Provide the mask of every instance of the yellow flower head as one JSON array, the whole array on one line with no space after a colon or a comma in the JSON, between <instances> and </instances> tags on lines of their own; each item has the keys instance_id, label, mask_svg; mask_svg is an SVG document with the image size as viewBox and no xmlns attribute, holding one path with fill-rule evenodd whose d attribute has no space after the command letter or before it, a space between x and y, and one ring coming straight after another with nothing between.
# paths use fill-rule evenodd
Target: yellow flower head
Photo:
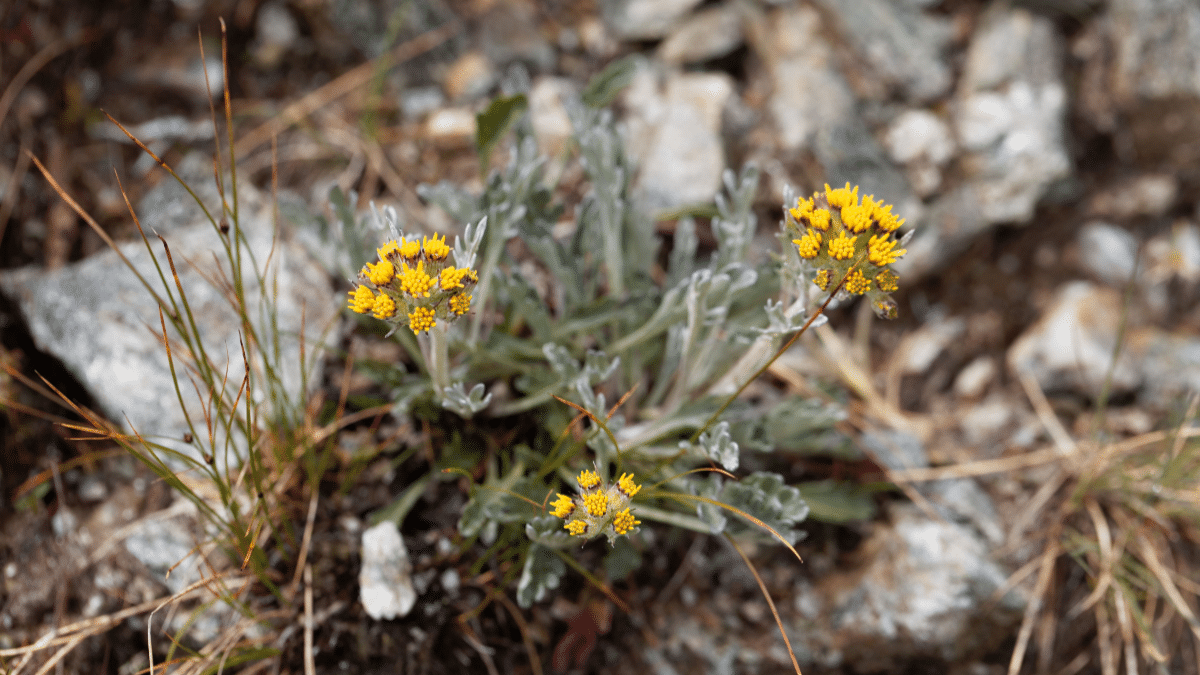
<instances>
[{"instance_id":1,"label":"yellow flower head","mask_svg":"<svg viewBox=\"0 0 1200 675\"><path fill-rule=\"evenodd\" d=\"M367 263L366 266L368 270L367 277L371 282L377 286L383 286L389 283L395 275L395 269L391 262L385 259L380 262L375 264Z\"/></svg>"},{"instance_id":2,"label":"yellow flower head","mask_svg":"<svg viewBox=\"0 0 1200 675\"><path fill-rule=\"evenodd\" d=\"M825 192L826 198L831 209L842 209L843 207L858 203L858 186L851 187L848 181L844 188L833 189L827 184L825 184Z\"/></svg>"},{"instance_id":3,"label":"yellow flower head","mask_svg":"<svg viewBox=\"0 0 1200 675\"><path fill-rule=\"evenodd\" d=\"M583 503L589 515L597 517L604 516L607 511L609 501L608 496L605 492L590 492L582 496Z\"/></svg>"},{"instance_id":4,"label":"yellow flower head","mask_svg":"<svg viewBox=\"0 0 1200 675\"><path fill-rule=\"evenodd\" d=\"M857 237L852 237L843 231L837 238L830 241L828 249L829 255L836 260L848 260L854 256L855 248Z\"/></svg>"},{"instance_id":5,"label":"yellow flower head","mask_svg":"<svg viewBox=\"0 0 1200 675\"><path fill-rule=\"evenodd\" d=\"M886 234L872 236L869 241L868 254L868 260L874 265L882 267L894 263L902 256L907 253L906 249L894 250L898 242Z\"/></svg>"},{"instance_id":6,"label":"yellow flower head","mask_svg":"<svg viewBox=\"0 0 1200 675\"><path fill-rule=\"evenodd\" d=\"M398 254L400 250L400 246L398 242L394 240L390 240L376 250L380 260L388 260L389 256L394 253Z\"/></svg>"},{"instance_id":7,"label":"yellow flower head","mask_svg":"<svg viewBox=\"0 0 1200 675\"><path fill-rule=\"evenodd\" d=\"M822 241L822 235L813 229L809 228L806 235L799 239L792 240L798 246L800 257L811 260L816 257L820 252Z\"/></svg>"},{"instance_id":8,"label":"yellow flower head","mask_svg":"<svg viewBox=\"0 0 1200 675\"><path fill-rule=\"evenodd\" d=\"M890 269L883 269L875 278L876 283L880 290L886 293L891 293L898 290L898 275Z\"/></svg>"},{"instance_id":9,"label":"yellow flower head","mask_svg":"<svg viewBox=\"0 0 1200 675\"><path fill-rule=\"evenodd\" d=\"M435 282L424 270L422 261L418 261L416 268L410 268L406 263L402 263L402 273L398 276L401 290L416 298L429 297Z\"/></svg>"},{"instance_id":10,"label":"yellow flower head","mask_svg":"<svg viewBox=\"0 0 1200 675\"><path fill-rule=\"evenodd\" d=\"M627 473L622 475L618 481L618 488L622 493L631 498L637 494L641 487L634 482L632 474Z\"/></svg>"},{"instance_id":11,"label":"yellow flower head","mask_svg":"<svg viewBox=\"0 0 1200 675\"><path fill-rule=\"evenodd\" d=\"M867 279L860 268L856 268L849 274L844 285L847 291L856 295L862 295L871 289L871 280Z\"/></svg>"},{"instance_id":12,"label":"yellow flower head","mask_svg":"<svg viewBox=\"0 0 1200 675\"><path fill-rule=\"evenodd\" d=\"M365 314L371 311L375 303L375 297L371 290L365 286L357 286L355 290L350 292L351 298L349 302L349 308L355 312L361 314Z\"/></svg>"},{"instance_id":13,"label":"yellow flower head","mask_svg":"<svg viewBox=\"0 0 1200 675\"><path fill-rule=\"evenodd\" d=\"M556 500L551 505L553 508L552 515L559 518L565 518L571 514L575 508L575 504L571 498L563 494L559 493Z\"/></svg>"},{"instance_id":14,"label":"yellow flower head","mask_svg":"<svg viewBox=\"0 0 1200 675\"><path fill-rule=\"evenodd\" d=\"M426 259L433 261L440 261L445 260L450 251L450 247L446 244L444 234L439 242L437 234L431 239L426 237L423 241L422 248Z\"/></svg>"},{"instance_id":15,"label":"yellow flower head","mask_svg":"<svg viewBox=\"0 0 1200 675\"><path fill-rule=\"evenodd\" d=\"M455 314L460 316L469 311L472 298L472 295L468 293L461 293L450 298L449 303L450 310Z\"/></svg>"},{"instance_id":16,"label":"yellow flower head","mask_svg":"<svg viewBox=\"0 0 1200 675\"><path fill-rule=\"evenodd\" d=\"M600 484L601 480L597 472L585 470L579 474L578 481L580 487L586 490L593 488Z\"/></svg>"},{"instance_id":17,"label":"yellow flower head","mask_svg":"<svg viewBox=\"0 0 1200 675\"><path fill-rule=\"evenodd\" d=\"M411 330L415 333L420 333L428 330L436 325L435 314L434 310L423 307L416 307L408 316Z\"/></svg>"},{"instance_id":18,"label":"yellow flower head","mask_svg":"<svg viewBox=\"0 0 1200 675\"><path fill-rule=\"evenodd\" d=\"M614 530L617 535L623 535L627 534L636 526L641 524L641 521L636 520L632 514L630 509L626 508L615 516L613 520L613 526Z\"/></svg>"},{"instance_id":19,"label":"yellow flower head","mask_svg":"<svg viewBox=\"0 0 1200 675\"><path fill-rule=\"evenodd\" d=\"M372 309L374 317L378 319L388 319L395 315L396 309L395 302L387 295L382 293L376 297Z\"/></svg>"},{"instance_id":20,"label":"yellow flower head","mask_svg":"<svg viewBox=\"0 0 1200 675\"><path fill-rule=\"evenodd\" d=\"M582 520L573 520L565 523L564 527L568 530L571 535L578 536L583 536L587 534L588 526L586 522Z\"/></svg>"},{"instance_id":21,"label":"yellow flower head","mask_svg":"<svg viewBox=\"0 0 1200 675\"><path fill-rule=\"evenodd\" d=\"M464 287L462 281L472 271L468 268L455 268L452 266L442 270L439 280L440 287L444 290L451 290Z\"/></svg>"},{"instance_id":22,"label":"yellow flower head","mask_svg":"<svg viewBox=\"0 0 1200 675\"><path fill-rule=\"evenodd\" d=\"M420 243L415 240L411 241L402 238L399 247L399 252L402 258L411 262L415 261L420 254L421 250Z\"/></svg>"}]
</instances>

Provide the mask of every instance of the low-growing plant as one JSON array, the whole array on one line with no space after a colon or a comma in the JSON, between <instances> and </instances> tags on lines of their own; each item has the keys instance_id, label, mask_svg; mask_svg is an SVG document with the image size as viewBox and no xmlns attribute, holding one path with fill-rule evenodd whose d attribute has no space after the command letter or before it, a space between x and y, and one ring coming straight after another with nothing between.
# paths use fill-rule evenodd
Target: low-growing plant
<instances>
[{"instance_id":1,"label":"low-growing plant","mask_svg":"<svg viewBox=\"0 0 1200 675\"><path fill-rule=\"evenodd\" d=\"M826 188L802 199L788 193L776 249L766 253L755 248L757 168L727 172L710 221L716 248L704 260L694 217L677 220L669 253L660 255L651 218L639 209L630 189L634 168L610 111L583 96L565 102L573 125L576 156L589 184L569 228L561 228L566 207L547 182L528 121L513 112L519 94L509 94L480 115L478 149L489 152L505 128L515 133L508 165L488 176L478 196L448 183L420 187L419 194L468 227L451 252L439 239L403 233L394 209L375 209L362 221L340 207L342 240L366 241L367 263L355 273L348 309L390 323L403 341L415 332L426 371L421 376L377 375L381 381L397 382L391 397L397 414L421 414L429 401L459 415L532 420L539 432L466 465L430 467L471 479L471 496L457 525L466 547L478 540L488 547L473 570L494 559L505 571L495 593L512 581L522 608L545 599L572 567L622 608L621 597L573 557L581 543L602 536L611 546L605 562L610 578L624 578L641 561L637 548L621 543L652 523L733 537L768 537L797 555L798 526L810 513L804 490L765 470L737 478L745 447L769 452L781 438L819 438L844 414L837 405L786 400L768 409L742 402L740 394L808 329L826 320L822 312L831 303L862 295L880 317L895 317L898 277L890 265L906 252L897 233L904 221L872 196L859 197L858 187ZM626 59L598 76L587 92L624 81L636 63ZM837 503L870 501L869 495L825 484L814 495ZM833 433L819 450L838 453L843 439ZM358 233L364 229L383 233L382 246ZM578 414L573 420L561 413L566 405Z\"/></svg>"}]
</instances>

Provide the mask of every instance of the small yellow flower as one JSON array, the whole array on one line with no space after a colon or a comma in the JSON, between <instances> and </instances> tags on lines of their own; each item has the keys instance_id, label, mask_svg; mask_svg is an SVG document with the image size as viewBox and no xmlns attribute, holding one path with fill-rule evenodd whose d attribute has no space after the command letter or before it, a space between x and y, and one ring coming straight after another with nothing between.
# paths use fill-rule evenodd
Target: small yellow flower
<instances>
[{"instance_id":1,"label":"small yellow flower","mask_svg":"<svg viewBox=\"0 0 1200 675\"><path fill-rule=\"evenodd\" d=\"M871 228L873 224L872 218L873 208L866 202L872 198L868 196L864 200L864 204L860 205L852 204L842 207L840 214L844 225L847 229L856 234L861 233Z\"/></svg>"},{"instance_id":2,"label":"small yellow flower","mask_svg":"<svg viewBox=\"0 0 1200 675\"><path fill-rule=\"evenodd\" d=\"M822 240L822 235L813 229L809 228L806 235L799 239L792 240L798 247L799 255L806 259L811 259L816 257L820 251Z\"/></svg>"},{"instance_id":3,"label":"small yellow flower","mask_svg":"<svg viewBox=\"0 0 1200 675\"><path fill-rule=\"evenodd\" d=\"M414 240L412 241L408 241L402 238L399 247L399 252L402 258L411 262L415 261L420 254L421 250L420 243Z\"/></svg>"},{"instance_id":4,"label":"small yellow flower","mask_svg":"<svg viewBox=\"0 0 1200 675\"><path fill-rule=\"evenodd\" d=\"M898 275L890 269L883 269L875 278L876 283L880 290L886 293L891 293L898 290Z\"/></svg>"},{"instance_id":5,"label":"small yellow flower","mask_svg":"<svg viewBox=\"0 0 1200 675\"><path fill-rule=\"evenodd\" d=\"M854 254L857 237L852 237L843 231L837 238L830 241L828 249L830 256L836 260L849 260Z\"/></svg>"},{"instance_id":6,"label":"small yellow flower","mask_svg":"<svg viewBox=\"0 0 1200 675\"><path fill-rule=\"evenodd\" d=\"M830 269L822 269L817 272L813 282L823 291L827 291L831 282Z\"/></svg>"},{"instance_id":7,"label":"small yellow flower","mask_svg":"<svg viewBox=\"0 0 1200 675\"><path fill-rule=\"evenodd\" d=\"M582 520L573 520L565 523L564 528L568 530L571 535L578 536L582 536L586 535L588 527L587 523Z\"/></svg>"},{"instance_id":8,"label":"small yellow flower","mask_svg":"<svg viewBox=\"0 0 1200 675\"><path fill-rule=\"evenodd\" d=\"M627 496L631 498L637 494L642 487L634 482L633 475L629 473L624 473L618 481L618 489Z\"/></svg>"},{"instance_id":9,"label":"small yellow flower","mask_svg":"<svg viewBox=\"0 0 1200 675\"><path fill-rule=\"evenodd\" d=\"M871 289L871 280L867 279L860 268L855 268L847 278L845 283L845 287L848 292L857 295L862 295Z\"/></svg>"},{"instance_id":10,"label":"small yellow flower","mask_svg":"<svg viewBox=\"0 0 1200 675\"><path fill-rule=\"evenodd\" d=\"M410 268L406 263L402 263L402 272L399 278L401 289L410 295L417 298L430 296L430 292L435 283L434 279L424 272L423 261L418 261L416 268Z\"/></svg>"},{"instance_id":11,"label":"small yellow flower","mask_svg":"<svg viewBox=\"0 0 1200 675\"><path fill-rule=\"evenodd\" d=\"M436 325L435 314L434 310L423 307L416 307L408 316L411 330L415 333L420 333L428 330Z\"/></svg>"},{"instance_id":12,"label":"small yellow flower","mask_svg":"<svg viewBox=\"0 0 1200 675\"><path fill-rule=\"evenodd\" d=\"M426 259L437 262L445 260L450 251L450 247L446 244L444 234L439 242L438 235L434 235L433 239L425 238L422 246Z\"/></svg>"},{"instance_id":13,"label":"small yellow flower","mask_svg":"<svg viewBox=\"0 0 1200 675\"><path fill-rule=\"evenodd\" d=\"M472 295L467 293L461 293L450 298L449 305L451 311L460 316L464 314L469 310L472 298Z\"/></svg>"},{"instance_id":14,"label":"small yellow flower","mask_svg":"<svg viewBox=\"0 0 1200 675\"><path fill-rule=\"evenodd\" d=\"M890 238L889 234L871 236L869 242L868 251L868 259L872 264L880 267L891 264L907 253L906 249L894 250L898 242Z\"/></svg>"},{"instance_id":15,"label":"small yellow flower","mask_svg":"<svg viewBox=\"0 0 1200 675\"><path fill-rule=\"evenodd\" d=\"M399 253L400 249L399 243L394 240L390 240L381 247L377 249L377 253L380 260L387 260L392 253Z\"/></svg>"},{"instance_id":16,"label":"small yellow flower","mask_svg":"<svg viewBox=\"0 0 1200 675\"><path fill-rule=\"evenodd\" d=\"M365 314L371 311L375 303L375 296L369 288L359 285L354 291L350 292L351 298L349 304L349 308L355 312L361 314Z\"/></svg>"},{"instance_id":17,"label":"small yellow flower","mask_svg":"<svg viewBox=\"0 0 1200 675\"><path fill-rule=\"evenodd\" d=\"M552 515L559 518L565 518L571 514L575 508L575 504L571 498L563 494L559 493L556 500L551 505L553 508Z\"/></svg>"},{"instance_id":18,"label":"small yellow flower","mask_svg":"<svg viewBox=\"0 0 1200 675\"><path fill-rule=\"evenodd\" d=\"M578 482L581 488L586 489L590 489L595 487L600 484L601 480L597 472L585 470L580 473L578 478Z\"/></svg>"},{"instance_id":19,"label":"small yellow flower","mask_svg":"<svg viewBox=\"0 0 1200 675\"><path fill-rule=\"evenodd\" d=\"M636 526L641 524L641 521L636 520L629 509L627 508L615 516L612 523L614 530L617 535L623 535L627 534Z\"/></svg>"},{"instance_id":20,"label":"small yellow flower","mask_svg":"<svg viewBox=\"0 0 1200 675\"><path fill-rule=\"evenodd\" d=\"M388 319L395 315L396 309L395 302L387 295L382 293L375 298L374 304L372 309L374 317L378 319Z\"/></svg>"},{"instance_id":21,"label":"small yellow flower","mask_svg":"<svg viewBox=\"0 0 1200 675\"><path fill-rule=\"evenodd\" d=\"M590 515L597 517L603 516L607 511L609 499L606 493L602 492L591 492L583 495L582 499L585 507Z\"/></svg>"},{"instance_id":22,"label":"small yellow flower","mask_svg":"<svg viewBox=\"0 0 1200 675\"><path fill-rule=\"evenodd\" d=\"M442 270L439 280L440 287L444 290L450 290L458 288L463 288L462 280L472 271L468 268L455 268L452 266Z\"/></svg>"},{"instance_id":23,"label":"small yellow flower","mask_svg":"<svg viewBox=\"0 0 1200 675\"><path fill-rule=\"evenodd\" d=\"M368 270L367 277L371 282L377 286L382 286L387 284L391 281L395 274L395 269L391 262L384 259L380 262L375 264L367 263L366 266Z\"/></svg>"},{"instance_id":24,"label":"small yellow flower","mask_svg":"<svg viewBox=\"0 0 1200 675\"><path fill-rule=\"evenodd\" d=\"M840 209L846 206L858 203L858 186L851 187L848 181L844 188L833 189L827 184L825 184L825 192L830 208L835 209Z\"/></svg>"}]
</instances>

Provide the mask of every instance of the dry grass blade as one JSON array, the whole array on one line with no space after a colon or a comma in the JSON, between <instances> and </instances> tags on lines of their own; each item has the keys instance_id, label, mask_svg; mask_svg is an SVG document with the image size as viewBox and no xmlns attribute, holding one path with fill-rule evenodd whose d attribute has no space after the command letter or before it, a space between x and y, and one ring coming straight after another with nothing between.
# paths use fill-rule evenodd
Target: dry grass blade
<instances>
[{"instance_id":1,"label":"dry grass blade","mask_svg":"<svg viewBox=\"0 0 1200 675\"><path fill-rule=\"evenodd\" d=\"M1057 559L1061 551L1056 527L1056 535L1049 538L1049 542L1040 559L1040 567L1038 576L1035 586L1027 604L1007 671L1008 675L1019 675L1034 626L1035 620L1042 608L1043 602L1048 593L1049 587Z\"/></svg>"},{"instance_id":2,"label":"dry grass blade","mask_svg":"<svg viewBox=\"0 0 1200 675\"><path fill-rule=\"evenodd\" d=\"M724 534L727 540L743 560L753 575L771 611L778 628L783 639L793 667L797 675L802 675L799 665L782 621L777 609L763 580L750 560L738 546L731 536Z\"/></svg>"}]
</instances>

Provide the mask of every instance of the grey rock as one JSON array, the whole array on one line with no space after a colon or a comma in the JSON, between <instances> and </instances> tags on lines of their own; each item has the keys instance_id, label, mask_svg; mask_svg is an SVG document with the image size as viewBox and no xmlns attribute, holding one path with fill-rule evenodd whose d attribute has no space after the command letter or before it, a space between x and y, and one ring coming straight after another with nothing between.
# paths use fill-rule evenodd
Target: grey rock
<instances>
[{"instance_id":1,"label":"grey rock","mask_svg":"<svg viewBox=\"0 0 1200 675\"><path fill-rule=\"evenodd\" d=\"M616 37L623 40L645 40L661 38L665 36L695 7L700 4L701 0L615 0L601 4L605 22Z\"/></svg>"},{"instance_id":2,"label":"grey rock","mask_svg":"<svg viewBox=\"0 0 1200 675\"><path fill-rule=\"evenodd\" d=\"M377 620L404 617L412 610L417 598L412 578L412 567L405 544L394 522L386 521L364 531L362 537L362 564L359 575L360 591L360 601L368 615Z\"/></svg>"},{"instance_id":3,"label":"grey rock","mask_svg":"<svg viewBox=\"0 0 1200 675\"><path fill-rule=\"evenodd\" d=\"M766 63L773 90L768 109L778 130L778 141L783 150L796 151L810 146L819 130L837 126L854 113L854 99L844 78L833 66L834 55L818 12L806 5L778 10L768 17L768 36L758 51Z\"/></svg>"},{"instance_id":4,"label":"grey rock","mask_svg":"<svg viewBox=\"0 0 1200 675\"><path fill-rule=\"evenodd\" d=\"M1086 282L1071 282L1061 287L1051 304L1038 321L1017 339L1009 349L1007 356L1009 369L1033 375L1044 390L1067 390L1095 396L1104 384L1111 368L1112 385L1116 392L1135 390L1143 383L1145 376L1138 364L1141 360L1131 352L1134 341L1129 339L1113 365L1123 301L1116 290L1098 287Z\"/></svg>"},{"instance_id":5,"label":"grey rock","mask_svg":"<svg viewBox=\"0 0 1200 675\"><path fill-rule=\"evenodd\" d=\"M1156 217L1164 215L1176 202L1179 192L1178 180L1171 174L1155 174L1140 175L1101 190L1093 196L1088 205L1089 213L1098 217L1120 219L1128 219L1144 216Z\"/></svg>"},{"instance_id":6,"label":"grey rock","mask_svg":"<svg viewBox=\"0 0 1200 675\"><path fill-rule=\"evenodd\" d=\"M174 595L201 578L204 563L192 551L203 537L193 519L185 514L172 517L155 517L173 515L168 511L145 518L136 522L131 533L123 542L124 548L150 570L158 580L164 583Z\"/></svg>"},{"instance_id":7,"label":"grey rock","mask_svg":"<svg viewBox=\"0 0 1200 675\"><path fill-rule=\"evenodd\" d=\"M994 381L998 371L995 361L989 356L979 356L964 367L955 378L953 387L955 394L963 398L974 399L982 395L988 386Z\"/></svg>"},{"instance_id":8,"label":"grey rock","mask_svg":"<svg viewBox=\"0 0 1200 675\"><path fill-rule=\"evenodd\" d=\"M1107 14L1108 34L1115 43L1112 86L1114 95L1120 101L1130 104L1141 98L1200 97L1200 5L1191 0L1111 0Z\"/></svg>"},{"instance_id":9,"label":"grey rock","mask_svg":"<svg viewBox=\"0 0 1200 675\"><path fill-rule=\"evenodd\" d=\"M1108 285L1119 288L1129 283L1133 278L1137 261L1138 243L1134 236L1126 230L1107 223L1093 221L1082 228L1078 237L1081 261L1087 272Z\"/></svg>"},{"instance_id":10,"label":"grey rock","mask_svg":"<svg viewBox=\"0 0 1200 675\"><path fill-rule=\"evenodd\" d=\"M282 2L266 2L259 8L255 23L255 41L251 49L254 59L262 68L273 68L279 66L287 55L295 48L300 37L300 29L295 19Z\"/></svg>"},{"instance_id":11,"label":"grey rock","mask_svg":"<svg viewBox=\"0 0 1200 675\"><path fill-rule=\"evenodd\" d=\"M170 328L175 368L179 374L183 399L197 428L195 445L179 441L189 428L177 396L166 352L156 335L160 331L159 310L149 291L114 251L108 250L53 272L32 267L0 274L0 290L15 299L38 347L58 358L89 390L111 420L193 457L200 455L195 446L207 442L201 402L187 378L187 351ZM210 282L228 275L221 235L174 180L166 180L144 199L139 210L141 223L151 240L150 250L140 241L118 245L121 253L160 297L166 297L151 255L165 271L170 292L179 298L162 245L154 236L156 231L166 239L207 353L217 373L226 374L227 398L232 401L243 378L241 323L224 293ZM239 188L241 228L245 235L245 292L253 323L269 354L274 345L266 319L269 306L278 318L279 361L273 365L292 406L302 405L299 337L303 315L307 366L320 360L322 336L337 316L339 303L324 271L290 237L282 236L272 249L272 215L262 196L248 183ZM191 183L211 213L221 214L210 176L191 175ZM246 350L257 373L253 401L266 401L276 395L263 389L262 362L252 342ZM270 258L266 289L256 280L250 260L263 264Z\"/></svg>"},{"instance_id":12,"label":"grey rock","mask_svg":"<svg viewBox=\"0 0 1200 675\"><path fill-rule=\"evenodd\" d=\"M820 4L836 18L841 34L875 70L867 75L880 78L887 87L898 89L914 101L932 101L943 95L951 86L951 73L943 54L952 36L949 19L923 13L915 5L883 0L821 0Z\"/></svg>"},{"instance_id":13,"label":"grey rock","mask_svg":"<svg viewBox=\"0 0 1200 675\"><path fill-rule=\"evenodd\" d=\"M1024 10L996 6L985 14L971 42L959 97L955 103L955 126L961 145L971 154L965 159L966 177L979 201L975 206L988 223L1029 221L1037 203L1052 183L1068 176L1072 166L1065 145L1066 89L1061 78L1062 43L1050 21Z\"/></svg>"},{"instance_id":14,"label":"grey rock","mask_svg":"<svg viewBox=\"0 0 1200 675\"><path fill-rule=\"evenodd\" d=\"M744 40L741 15L737 6L730 1L702 10L687 18L663 41L658 50L658 57L666 63L676 65L697 63L725 56L740 46Z\"/></svg>"},{"instance_id":15,"label":"grey rock","mask_svg":"<svg viewBox=\"0 0 1200 675\"><path fill-rule=\"evenodd\" d=\"M927 196L936 192L942 184L942 167L955 153L957 148L949 126L933 113L923 109L906 110L891 121L885 134L884 142L892 160L906 166L907 177L917 194Z\"/></svg>"},{"instance_id":16,"label":"grey rock","mask_svg":"<svg viewBox=\"0 0 1200 675\"><path fill-rule=\"evenodd\" d=\"M650 68L642 68L624 94L627 117L627 147L638 163L638 174L633 185L645 207L652 211L672 209L691 204L710 202L720 187L721 175L726 167L720 132L723 108L734 90L731 78L723 73L669 73L660 88L658 76Z\"/></svg>"},{"instance_id":17,"label":"grey rock","mask_svg":"<svg viewBox=\"0 0 1200 675\"><path fill-rule=\"evenodd\" d=\"M992 561L985 541L965 526L931 519L911 504L892 508L890 528L880 528L863 546L874 553L862 568L824 578L817 589L823 600L821 619L828 627L819 633L797 631L810 653L841 653L846 664L863 671L886 671L907 660L930 657L953 663L982 655L1003 641L1020 619L1024 601L1011 591L993 606L991 596L1006 581L1007 573Z\"/></svg>"},{"instance_id":18,"label":"grey rock","mask_svg":"<svg viewBox=\"0 0 1200 675\"><path fill-rule=\"evenodd\" d=\"M500 0L482 16L479 25L478 42L490 60L502 71L511 63L519 61L529 65L536 71L546 71L552 69L556 60L555 50L541 33L537 5L529 0Z\"/></svg>"},{"instance_id":19,"label":"grey rock","mask_svg":"<svg viewBox=\"0 0 1200 675\"><path fill-rule=\"evenodd\" d=\"M898 431L870 431L862 434L860 441L864 449L871 455L872 459L887 469L900 470L911 468L923 468L929 466L929 460L927 452L920 440L913 435Z\"/></svg>"},{"instance_id":20,"label":"grey rock","mask_svg":"<svg viewBox=\"0 0 1200 675\"><path fill-rule=\"evenodd\" d=\"M1143 396L1149 404L1169 409L1183 401L1200 390L1200 339L1192 335L1174 335L1153 331L1147 335L1136 332L1133 338L1144 343L1143 365L1145 381Z\"/></svg>"}]
</instances>

